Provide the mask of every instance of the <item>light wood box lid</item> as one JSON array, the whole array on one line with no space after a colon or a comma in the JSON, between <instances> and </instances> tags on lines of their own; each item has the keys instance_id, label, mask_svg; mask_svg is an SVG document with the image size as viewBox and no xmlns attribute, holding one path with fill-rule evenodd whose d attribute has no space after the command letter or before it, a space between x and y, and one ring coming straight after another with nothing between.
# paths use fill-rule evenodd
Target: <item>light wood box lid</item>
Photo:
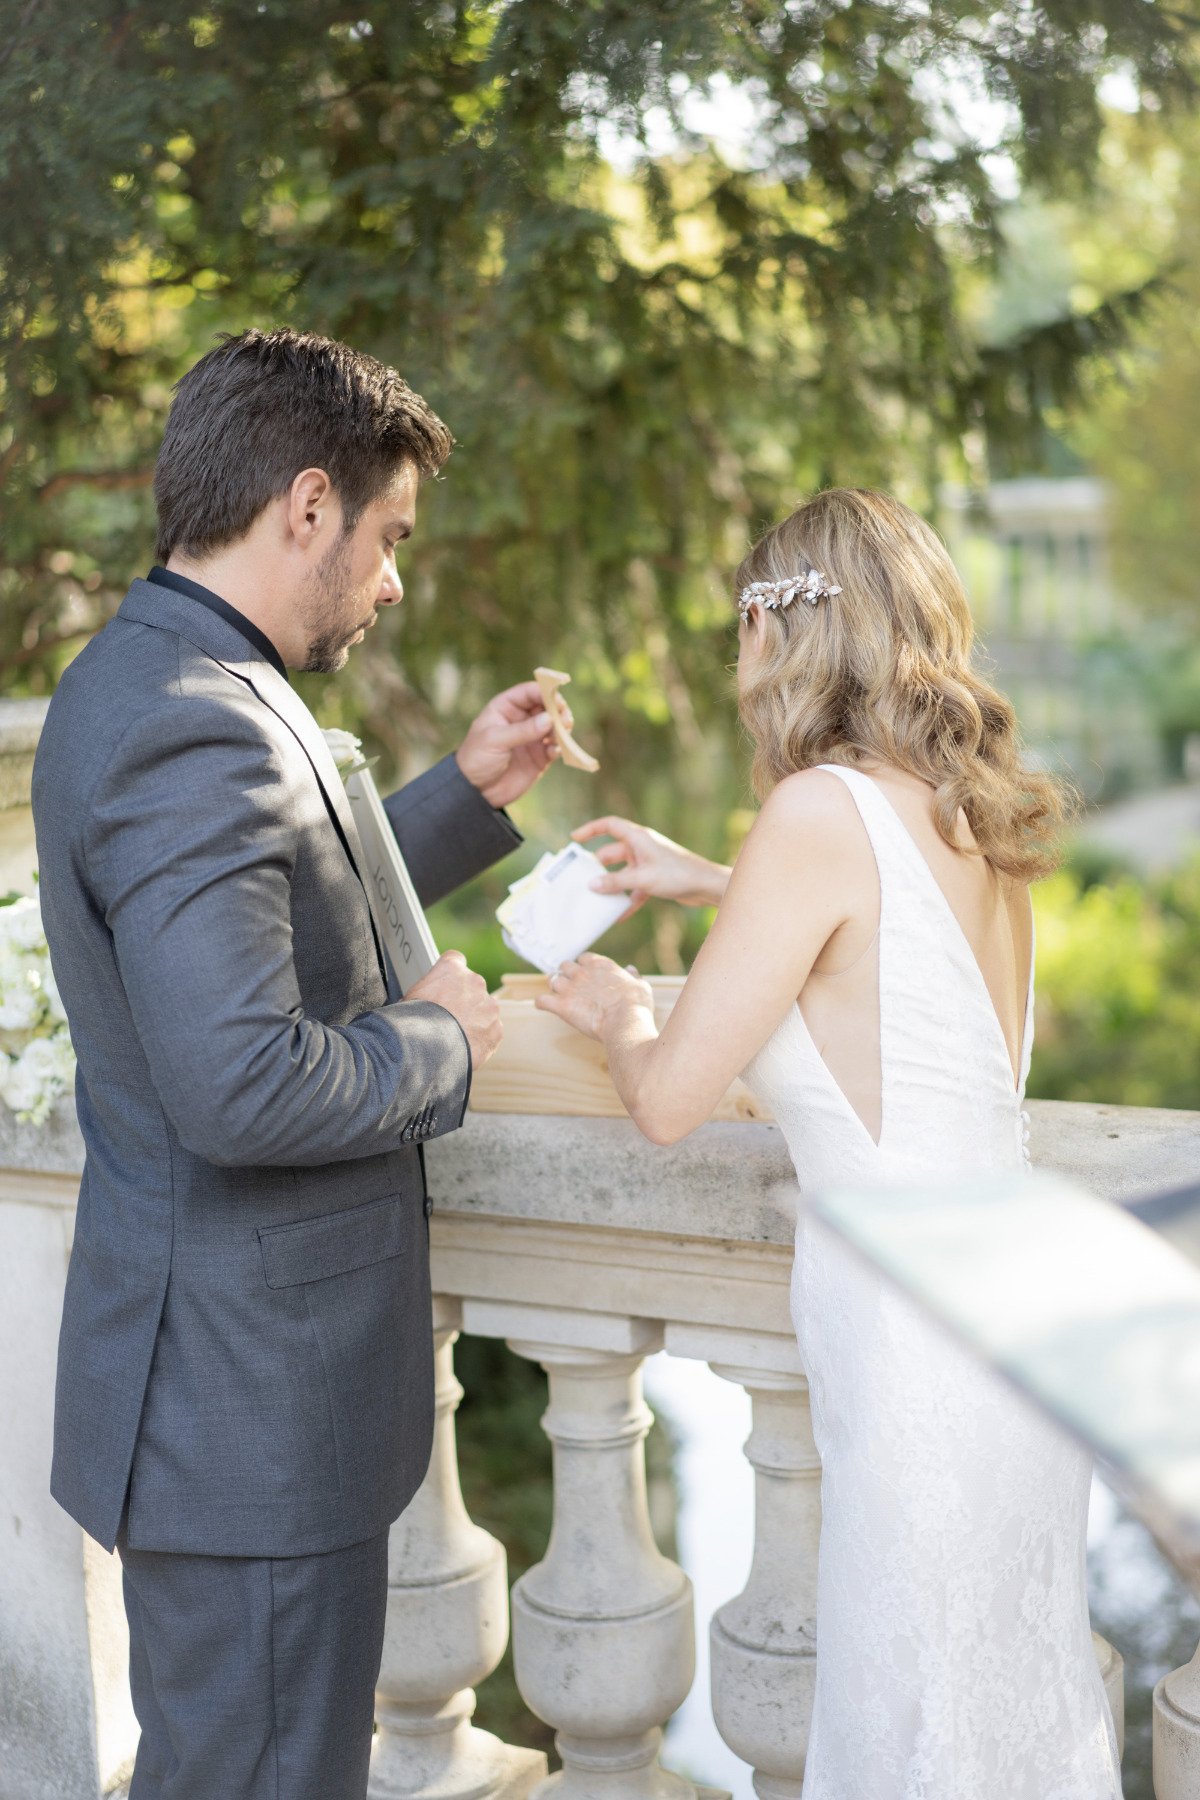
<instances>
[{"instance_id":1,"label":"light wood box lid","mask_svg":"<svg viewBox=\"0 0 1200 1800\"><path fill-rule=\"evenodd\" d=\"M605 1117L624 1117L626 1113L609 1077L604 1047L534 1005L535 997L548 989L548 976L516 972L503 977L498 996L505 1036L499 1050L474 1077L470 1105L477 1112ZM770 1121L771 1114L740 1080L735 1082L711 1117L727 1121ZM647 977L655 991L655 1012L660 1024L670 1013L686 977L652 975Z\"/></svg>"}]
</instances>

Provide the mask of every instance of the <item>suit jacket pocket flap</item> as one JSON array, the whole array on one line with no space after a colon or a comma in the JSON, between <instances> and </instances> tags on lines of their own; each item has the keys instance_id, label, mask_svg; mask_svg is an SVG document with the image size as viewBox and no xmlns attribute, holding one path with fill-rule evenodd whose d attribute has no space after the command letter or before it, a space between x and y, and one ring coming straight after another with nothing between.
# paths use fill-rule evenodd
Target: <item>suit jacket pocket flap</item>
<instances>
[{"instance_id":1,"label":"suit jacket pocket flap","mask_svg":"<svg viewBox=\"0 0 1200 1800\"><path fill-rule=\"evenodd\" d=\"M258 1232L267 1284L276 1288L316 1281L364 1267L402 1254L407 1247L408 1225L405 1201L393 1196L366 1205L288 1225L263 1229Z\"/></svg>"}]
</instances>

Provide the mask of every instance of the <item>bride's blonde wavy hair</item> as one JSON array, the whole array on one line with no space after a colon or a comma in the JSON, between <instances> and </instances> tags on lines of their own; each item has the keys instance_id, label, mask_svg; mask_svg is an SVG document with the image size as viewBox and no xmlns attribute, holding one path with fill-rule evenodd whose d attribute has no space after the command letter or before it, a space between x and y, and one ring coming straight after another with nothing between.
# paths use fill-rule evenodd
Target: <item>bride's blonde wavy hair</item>
<instances>
[{"instance_id":1,"label":"bride's blonde wavy hair","mask_svg":"<svg viewBox=\"0 0 1200 1800\"><path fill-rule=\"evenodd\" d=\"M842 591L811 606L800 596L788 607L765 612L765 648L743 677L739 712L755 747L753 780L760 801L784 776L824 763L895 766L930 784L935 790L933 817L939 834L951 847L963 849L957 828L961 808L980 852L999 872L1030 882L1057 866L1059 829L1077 805L1072 791L1051 776L1024 768L1013 706L971 667L973 629L969 606L954 564L936 533L909 507L880 491L837 487L818 494L758 540L736 572L737 594L754 582L782 581L817 570Z\"/></svg>"}]
</instances>

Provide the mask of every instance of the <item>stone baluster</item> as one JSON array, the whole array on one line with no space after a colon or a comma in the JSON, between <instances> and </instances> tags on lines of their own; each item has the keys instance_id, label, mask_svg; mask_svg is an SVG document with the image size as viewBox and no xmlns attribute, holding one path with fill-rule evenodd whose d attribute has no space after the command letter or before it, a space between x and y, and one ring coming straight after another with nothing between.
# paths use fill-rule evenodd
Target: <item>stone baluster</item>
<instances>
[{"instance_id":1,"label":"stone baluster","mask_svg":"<svg viewBox=\"0 0 1200 1800\"><path fill-rule=\"evenodd\" d=\"M505 1650L508 1633L507 1565L503 1546L468 1518L458 1478L454 1416L463 1393L452 1368L459 1315L458 1303L435 1300L436 1420L432 1459L424 1483L390 1534L387 1626L376 1702L378 1727L369 1792L372 1800L525 1800L547 1771L543 1754L510 1747L470 1723L475 1706L474 1687L496 1668Z\"/></svg>"},{"instance_id":2,"label":"stone baluster","mask_svg":"<svg viewBox=\"0 0 1200 1800\"><path fill-rule=\"evenodd\" d=\"M1153 1696L1152 1780L1156 1800L1195 1800L1200 1791L1200 1651L1200 1646L1188 1664L1164 1676L1156 1685Z\"/></svg>"},{"instance_id":3,"label":"stone baluster","mask_svg":"<svg viewBox=\"0 0 1200 1800\"><path fill-rule=\"evenodd\" d=\"M1123 1755L1125 1726L1124 1711L1124 1660L1116 1648L1098 1633L1092 1631L1092 1642L1113 1718L1119 1755Z\"/></svg>"},{"instance_id":4,"label":"stone baluster","mask_svg":"<svg viewBox=\"0 0 1200 1800\"><path fill-rule=\"evenodd\" d=\"M820 1464L813 1444L807 1386L794 1340L707 1327L669 1327L666 1346L672 1353L704 1357L720 1377L743 1386L751 1397L753 1426L744 1451L755 1472L755 1527L752 1566L743 1592L718 1610L710 1626L713 1718L727 1745L754 1769L754 1790L761 1800L795 1800L801 1793L815 1678L816 1558L820 1527Z\"/></svg>"},{"instance_id":5,"label":"stone baluster","mask_svg":"<svg viewBox=\"0 0 1200 1800\"><path fill-rule=\"evenodd\" d=\"M652 1417L641 1395L641 1364L661 1343L661 1329L644 1321L553 1308L466 1301L464 1328L487 1335L505 1335L516 1353L542 1364L550 1380L550 1404L542 1422L554 1448L554 1514L546 1557L518 1581L512 1595L515 1668L521 1694L534 1712L554 1727L563 1769L536 1789L537 1800L697 1800L695 1785L662 1769L658 1760L663 1725L687 1695L694 1675L695 1651L691 1586L681 1570L659 1552L652 1535L646 1496L644 1442Z\"/></svg>"}]
</instances>

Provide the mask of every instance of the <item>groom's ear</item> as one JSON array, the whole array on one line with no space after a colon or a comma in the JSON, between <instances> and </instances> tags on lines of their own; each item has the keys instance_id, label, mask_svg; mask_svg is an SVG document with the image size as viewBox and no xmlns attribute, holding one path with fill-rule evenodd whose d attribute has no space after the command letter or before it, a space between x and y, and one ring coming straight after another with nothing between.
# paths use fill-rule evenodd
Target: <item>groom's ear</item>
<instances>
[{"instance_id":1,"label":"groom's ear","mask_svg":"<svg viewBox=\"0 0 1200 1800\"><path fill-rule=\"evenodd\" d=\"M305 468L295 476L286 495L286 520L288 533L298 548L306 552L319 544L323 548L340 530L341 508L329 477L323 469Z\"/></svg>"}]
</instances>

